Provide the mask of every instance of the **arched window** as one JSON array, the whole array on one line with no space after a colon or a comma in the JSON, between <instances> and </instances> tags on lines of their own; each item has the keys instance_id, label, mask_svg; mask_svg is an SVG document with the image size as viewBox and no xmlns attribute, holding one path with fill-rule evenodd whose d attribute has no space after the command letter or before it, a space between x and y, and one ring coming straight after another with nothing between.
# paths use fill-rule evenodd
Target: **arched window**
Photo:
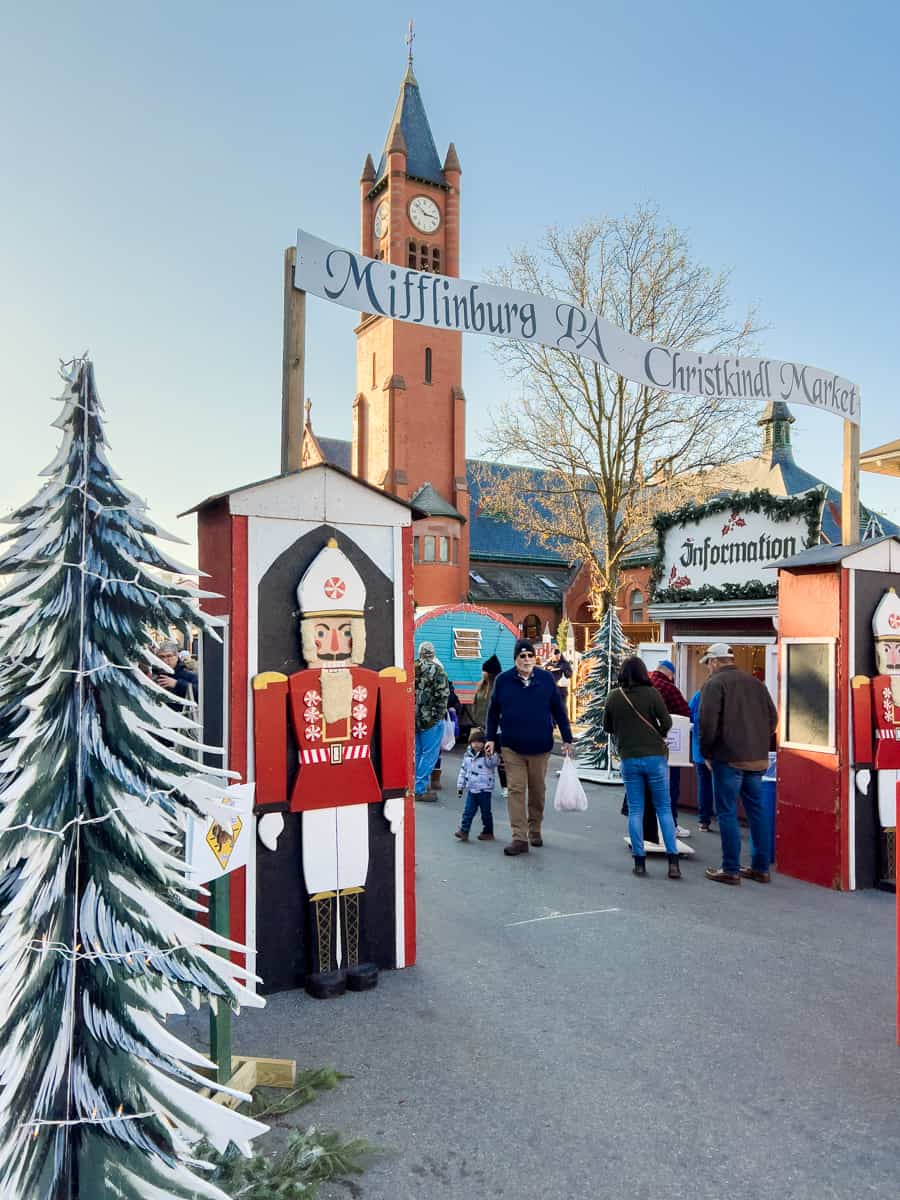
<instances>
[{"instance_id":1,"label":"arched window","mask_svg":"<svg viewBox=\"0 0 900 1200\"><path fill-rule=\"evenodd\" d=\"M432 273L440 273L440 250L436 246L432 251Z\"/></svg>"},{"instance_id":2,"label":"arched window","mask_svg":"<svg viewBox=\"0 0 900 1200\"><path fill-rule=\"evenodd\" d=\"M530 614L524 618L522 625L522 637L535 641L540 640L541 634L541 625L538 616L534 614Z\"/></svg>"},{"instance_id":3,"label":"arched window","mask_svg":"<svg viewBox=\"0 0 900 1200\"><path fill-rule=\"evenodd\" d=\"M408 245L408 267L415 270L417 266L417 243L413 240L409 240Z\"/></svg>"},{"instance_id":4,"label":"arched window","mask_svg":"<svg viewBox=\"0 0 900 1200\"><path fill-rule=\"evenodd\" d=\"M423 243L420 247L420 270L424 271L428 271L429 267L429 250L427 245Z\"/></svg>"},{"instance_id":5,"label":"arched window","mask_svg":"<svg viewBox=\"0 0 900 1200\"><path fill-rule=\"evenodd\" d=\"M631 593L629 603L629 622L632 624L639 624L644 622L644 597L640 589L634 589Z\"/></svg>"},{"instance_id":6,"label":"arched window","mask_svg":"<svg viewBox=\"0 0 900 1200\"><path fill-rule=\"evenodd\" d=\"M432 384L432 350L428 346L425 350L424 382L428 384Z\"/></svg>"}]
</instances>

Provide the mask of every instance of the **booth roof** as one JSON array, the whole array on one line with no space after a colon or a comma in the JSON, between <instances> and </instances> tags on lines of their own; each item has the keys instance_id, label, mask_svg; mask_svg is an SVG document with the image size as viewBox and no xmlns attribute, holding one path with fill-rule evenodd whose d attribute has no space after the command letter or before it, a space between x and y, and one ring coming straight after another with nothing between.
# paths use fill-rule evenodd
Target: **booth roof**
<instances>
[{"instance_id":1,"label":"booth roof","mask_svg":"<svg viewBox=\"0 0 900 1200\"><path fill-rule=\"evenodd\" d=\"M821 566L838 563L851 556L884 542L894 541L900 544L900 537L890 534L881 537L869 539L863 542L848 546L823 544L805 550L789 558L766 564L763 568L768 570L783 569L796 569Z\"/></svg>"},{"instance_id":2,"label":"booth roof","mask_svg":"<svg viewBox=\"0 0 900 1200\"><path fill-rule=\"evenodd\" d=\"M186 516L204 509L231 496L295 475L300 475L306 472L320 470L332 471L351 480L357 485L372 491L411 511L414 520L423 519L428 515L414 504L396 497L353 475L348 471L330 462L316 464L312 466L282 473L236 487L208 497L178 515L180 517Z\"/></svg>"}]
</instances>

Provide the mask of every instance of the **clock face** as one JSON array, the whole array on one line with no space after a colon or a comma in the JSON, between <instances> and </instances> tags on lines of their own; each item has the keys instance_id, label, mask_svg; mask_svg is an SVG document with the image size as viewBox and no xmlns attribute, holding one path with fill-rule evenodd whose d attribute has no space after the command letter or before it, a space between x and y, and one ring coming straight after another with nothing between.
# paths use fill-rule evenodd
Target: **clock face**
<instances>
[{"instance_id":1,"label":"clock face","mask_svg":"<svg viewBox=\"0 0 900 1200\"><path fill-rule=\"evenodd\" d=\"M374 235L376 239L381 239L386 233L388 224L389 206L387 200L383 200L379 205L375 213L373 229Z\"/></svg>"},{"instance_id":2,"label":"clock face","mask_svg":"<svg viewBox=\"0 0 900 1200\"><path fill-rule=\"evenodd\" d=\"M421 195L413 198L409 205L409 217L416 229L423 233L429 234L435 232L440 224L440 212L435 202L427 196Z\"/></svg>"}]
</instances>

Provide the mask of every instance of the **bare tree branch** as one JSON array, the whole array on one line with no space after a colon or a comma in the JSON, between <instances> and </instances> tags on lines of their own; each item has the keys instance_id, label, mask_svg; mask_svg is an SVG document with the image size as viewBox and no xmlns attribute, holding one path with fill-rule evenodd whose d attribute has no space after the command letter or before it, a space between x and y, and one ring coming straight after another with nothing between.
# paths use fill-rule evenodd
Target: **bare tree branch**
<instances>
[{"instance_id":1,"label":"bare tree branch","mask_svg":"<svg viewBox=\"0 0 900 1200\"><path fill-rule=\"evenodd\" d=\"M482 508L505 517L544 544L569 543L572 558L589 563L599 609L614 595L623 558L649 534L654 514L712 491L714 469L747 456L755 439L756 411L741 399L682 397L633 383L581 356L511 339L493 344L495 357L522 389L520 399L503 401L494 408L486 448L492 458L534 468L525 476L484 469L479 480ZM523 247L513 253L510 264L495 273L492 282L588 307L636 336L678 349L701 349L708 352L747 352L760 329L754 309L735 321L731 313L728 270L716 273L693 260L685 234L661 222L656 207L644 205L624 217L590 220L568 231L550 227L537 253Z\"/></svg>"}]
</instances>

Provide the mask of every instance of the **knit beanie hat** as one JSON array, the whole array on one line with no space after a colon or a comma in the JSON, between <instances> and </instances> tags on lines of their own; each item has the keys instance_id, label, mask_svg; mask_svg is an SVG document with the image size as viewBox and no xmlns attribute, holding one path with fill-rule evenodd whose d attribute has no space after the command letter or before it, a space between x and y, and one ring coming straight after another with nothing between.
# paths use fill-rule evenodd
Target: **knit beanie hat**
<instances>
[{"instance_id":1,"label":"knit beanie hat","mask_svg":"<svg viewBox=\"0 0 900 1200\"><path fill-rule=\"evenodd\" d=\"M496 654L492 654L482 665L482 671L491 676L495 676L502 672L502 665Z\"/></svg>"},{"instance_id":2,"label":"knit beanie hat","mask_svg":"<svg viewBox=\"0 0 900 1200\"><path fill-rule=\"evenodd\" d=\"M524 638L518 638L515 643L513 657L516 658L523 649L532 653L534 653L534 648L533 643L530 639Z\"/></svg>"}]
</instances>

